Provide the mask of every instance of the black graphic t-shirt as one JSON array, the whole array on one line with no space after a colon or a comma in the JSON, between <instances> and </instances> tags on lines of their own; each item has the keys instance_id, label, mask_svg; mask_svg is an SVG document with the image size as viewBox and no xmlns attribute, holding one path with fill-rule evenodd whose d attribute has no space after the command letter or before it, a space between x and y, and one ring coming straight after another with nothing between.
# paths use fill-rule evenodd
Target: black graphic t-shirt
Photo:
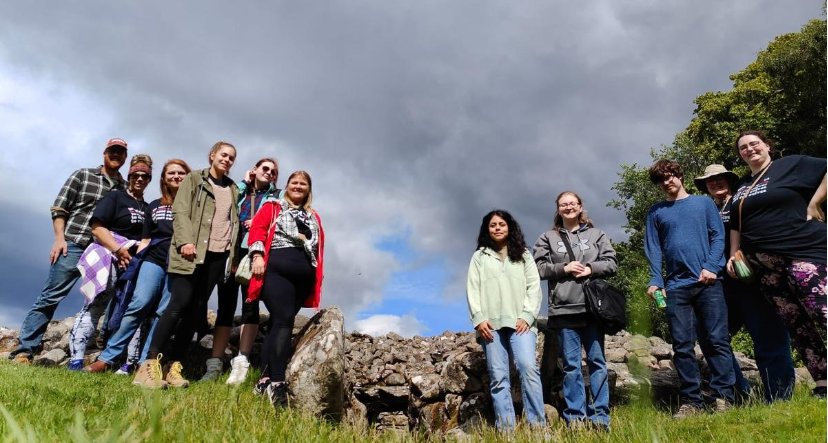
<instances>
[{"instance_id":1,"label":"black graphic t-shirt","mask_svg":"<svg viewBox=\"0 0 828 443\"><path fill-rule=\"evenodd\" d=\"M726 260L731 256L730 251L730 237L731 229L729 224L731 216L730 216L732 205L732 198L728 198L722 207L719 207L719 213L723 222L725 230L725 241L724 256Z\"/></svg>"},{"instance_id":2,"label":"black graphic t-shirt","mask_svg":"<svg viewBox=\"0 0 828 443\"><path fill-rule=\"evenodd\" d=\"M780 255L789 259L806 261L822 264L826 264L826 224L816 220L807 221L807 206L826 173L826 159L797 155L793 155L773 161L764 175L751 191L743 206L741 241L742 249L747 252L763 252ZM740 180L736 187L730 213L729 229L739 230L739 204L755 178L748 175Z\"/></svg>"},{"instance_id":3,"label":"black graphic t-shirt","mask_svg":"<svg viewBox=\"0 0 828 443\"><path fill-rule=\"evenodd\" d=\"M142 238L163 239L157 243L149 246L145 256L145 260L153 263L165 269L166 269L171 239L173 232L173 214L171 205L162 205L160 198L150 203L146 211L145 220Z\"/></svg>"},{"instance_id":4,"label":"black graphic t-shirt","mask_svg":"<svg viewBox=\"0 0 828 443\"><path fill-rule=\"evenodd\" d=\"M140 240L143 229L144 220L147 203L143 201L139 201L129 195L126 191L118 190L112 190L103 197L97 204L93 212L92 221L98 220L108 229L113 232L133 240Z\"/></svg>"}]
</instances>

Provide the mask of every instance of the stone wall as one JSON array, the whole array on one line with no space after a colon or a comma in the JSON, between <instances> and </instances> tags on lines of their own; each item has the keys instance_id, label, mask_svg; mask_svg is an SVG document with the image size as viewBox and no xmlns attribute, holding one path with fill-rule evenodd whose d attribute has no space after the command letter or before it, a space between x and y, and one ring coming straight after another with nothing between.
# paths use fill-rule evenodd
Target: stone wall
<instances>
[{"instance_id":1,"label":"stone wall","mask_svg":"<svg viewBox=\"0 0 828 443\"><path fill-rule=\"evenodd\" d=\"M335 421L345 421L354 426L401 433L420 428L427 432L462 433L479 424L493 420L485 361L481 348L471 332L445 332L439 336L405 338L395 333L374 337L355 332L344 334L344 319L339 308L331 307L321 311L311 319L299 316L294 329L295 354L288 367L292 406ZM650 396L658 404L677 404L678 381L672 362L672 346L657 337L647 337L623 332L606 338L605 350L609 371L610 402L614 405L621 404L636 396ZM542 332L538 338L537 354L541 372L548 420L556 421L562 404L560 364L543 355L557 354L556 340L546 340ZM44 337L43 350L34 360L35 365L62 366L67 365L69 331L74 320L70 318L51 322ZM185 374L193 379L200 377L212 346L212 336L208 334L192 347L185 365ZM17 345L17 331L0 327L0 358L5 358ZM735 353L744 374L754 386L760 383L755 363L740 353ZM240 329L237 317L226 356L236 354ZM518 413L522 410L519 381L512 370L513 397ZM695 350L704 376L709 373L699 347ZM91 343L86 362L94 361L100 351ZM797 368L797 376L800 381L811 380L804 368ZM260 351L263 336L260 331L253 353ZM268 318L262 315L262 327L266 326ZM582 368L586 375L586 364L582 362Z\"/></svg>"}]
</instances>

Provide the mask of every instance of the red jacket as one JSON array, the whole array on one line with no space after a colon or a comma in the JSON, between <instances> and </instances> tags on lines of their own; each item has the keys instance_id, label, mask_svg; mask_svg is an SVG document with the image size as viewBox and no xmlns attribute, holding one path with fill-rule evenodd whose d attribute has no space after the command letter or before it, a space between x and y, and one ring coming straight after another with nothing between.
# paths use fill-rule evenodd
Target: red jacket
<instances>
[{"instance_id":1,"label":"red jacket","mask_svg":"<svg viewBox=\"0 0 828 443\"><path fill-rule=\"evenodd\" d=\"M282 207L277 202L272 200L265 202L255 215L250 228L248 239L248 247L258 241L263 242L265 246L264 257L265 263L268 263L269 254L276 227L276 220ZM315 284L312 291L306 298L303 304L303 308L319 308L321 297L321 291L323 276L323 261L324 241L325 237L320 218L317 212L312 212L319 226L319 236ZM265 275L259 276L254 275L248 287L247 303L259 299Z\"/></svg>"}]
</instances>

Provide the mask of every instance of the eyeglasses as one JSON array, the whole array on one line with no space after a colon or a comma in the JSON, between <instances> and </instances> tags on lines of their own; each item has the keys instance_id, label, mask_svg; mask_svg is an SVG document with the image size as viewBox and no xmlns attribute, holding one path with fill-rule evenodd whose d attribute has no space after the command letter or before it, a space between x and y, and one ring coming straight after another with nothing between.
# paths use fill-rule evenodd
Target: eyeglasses
<instances>
[{"instance_id":1,"label":"eyeglasses","mask_svg":"<svg viewBox=\"0 0 828 443\"><path fill-rule=\"evenodd\" d=\"M757 146L762 143L762 142L758 140L755 140L748 143L739 146L739 151L744 151L748 149L748 147L753 148Z\"/></svg>"},{"instance_id":2,"label":"eyeglasses","mask_svg":"<svg viewBox=\"0 0 828 443\"><path fill-rule=\"evenodd\" d=\"M570 202L572 203L568 203L560 204L557 206L560 208L565 208L574 207L572 208L579 206L579 203L575 202Z\"/></svg>"},{"instance_id":3,"label":"eyeglasses","mask_svg":"<svg viewBox=\"0 0 828 443\"><path fill-rule=\"evenodd\" d=\"M152 176L150 174L142 173L134 173L129 175L129 178L132 179L137 180L141 179L149 181L149 179L150 181Z\"/></svg>"}]
</instances>

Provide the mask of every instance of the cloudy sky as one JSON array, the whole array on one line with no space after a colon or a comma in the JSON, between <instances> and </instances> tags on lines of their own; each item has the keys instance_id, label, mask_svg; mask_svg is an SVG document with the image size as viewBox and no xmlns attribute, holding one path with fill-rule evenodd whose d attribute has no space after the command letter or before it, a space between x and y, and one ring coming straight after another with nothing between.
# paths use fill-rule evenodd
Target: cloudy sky
<instances>
[{"instance_id":1,"label":"cloudy sky","mask_svg":"<svg viewBox=\"0 0 828 443\"><path fill-rule=\"evenodd\" d=\"M149 153L158 165L175 156L204 168L209 147L220 138L236 144L240 153L230 176L237 178L260 157L277 156L285 179L291 170L308 169L314 180L314 201L327 233L324 305L339 305L347 315L347 328L375 333L430 334L469 328L463 283L482 215L497 206L511 211L522 225L530 244L552 223L554 196L568 188L581 194L593 220L616 240L624 240L622 214L604 205L615 196L611 189L621 163L648 162L650 148L670 143L692 116L694 98L705 91L730 89L729 75L745 67L778 34L797 31L807 20L823 16L820 2L755 0L711 1L429 1L343 1L157 2L3 2L0 9L0 196L0 324L17 328L46 280L52 235L48 209L65 178L76 168L100 165L105 140L117 136L129 141L130 154ZM82 305L77 288L59 307L57 317L73 315ZM151 199L159 194L153 182Z\"/></svg>"}]
</instances>

